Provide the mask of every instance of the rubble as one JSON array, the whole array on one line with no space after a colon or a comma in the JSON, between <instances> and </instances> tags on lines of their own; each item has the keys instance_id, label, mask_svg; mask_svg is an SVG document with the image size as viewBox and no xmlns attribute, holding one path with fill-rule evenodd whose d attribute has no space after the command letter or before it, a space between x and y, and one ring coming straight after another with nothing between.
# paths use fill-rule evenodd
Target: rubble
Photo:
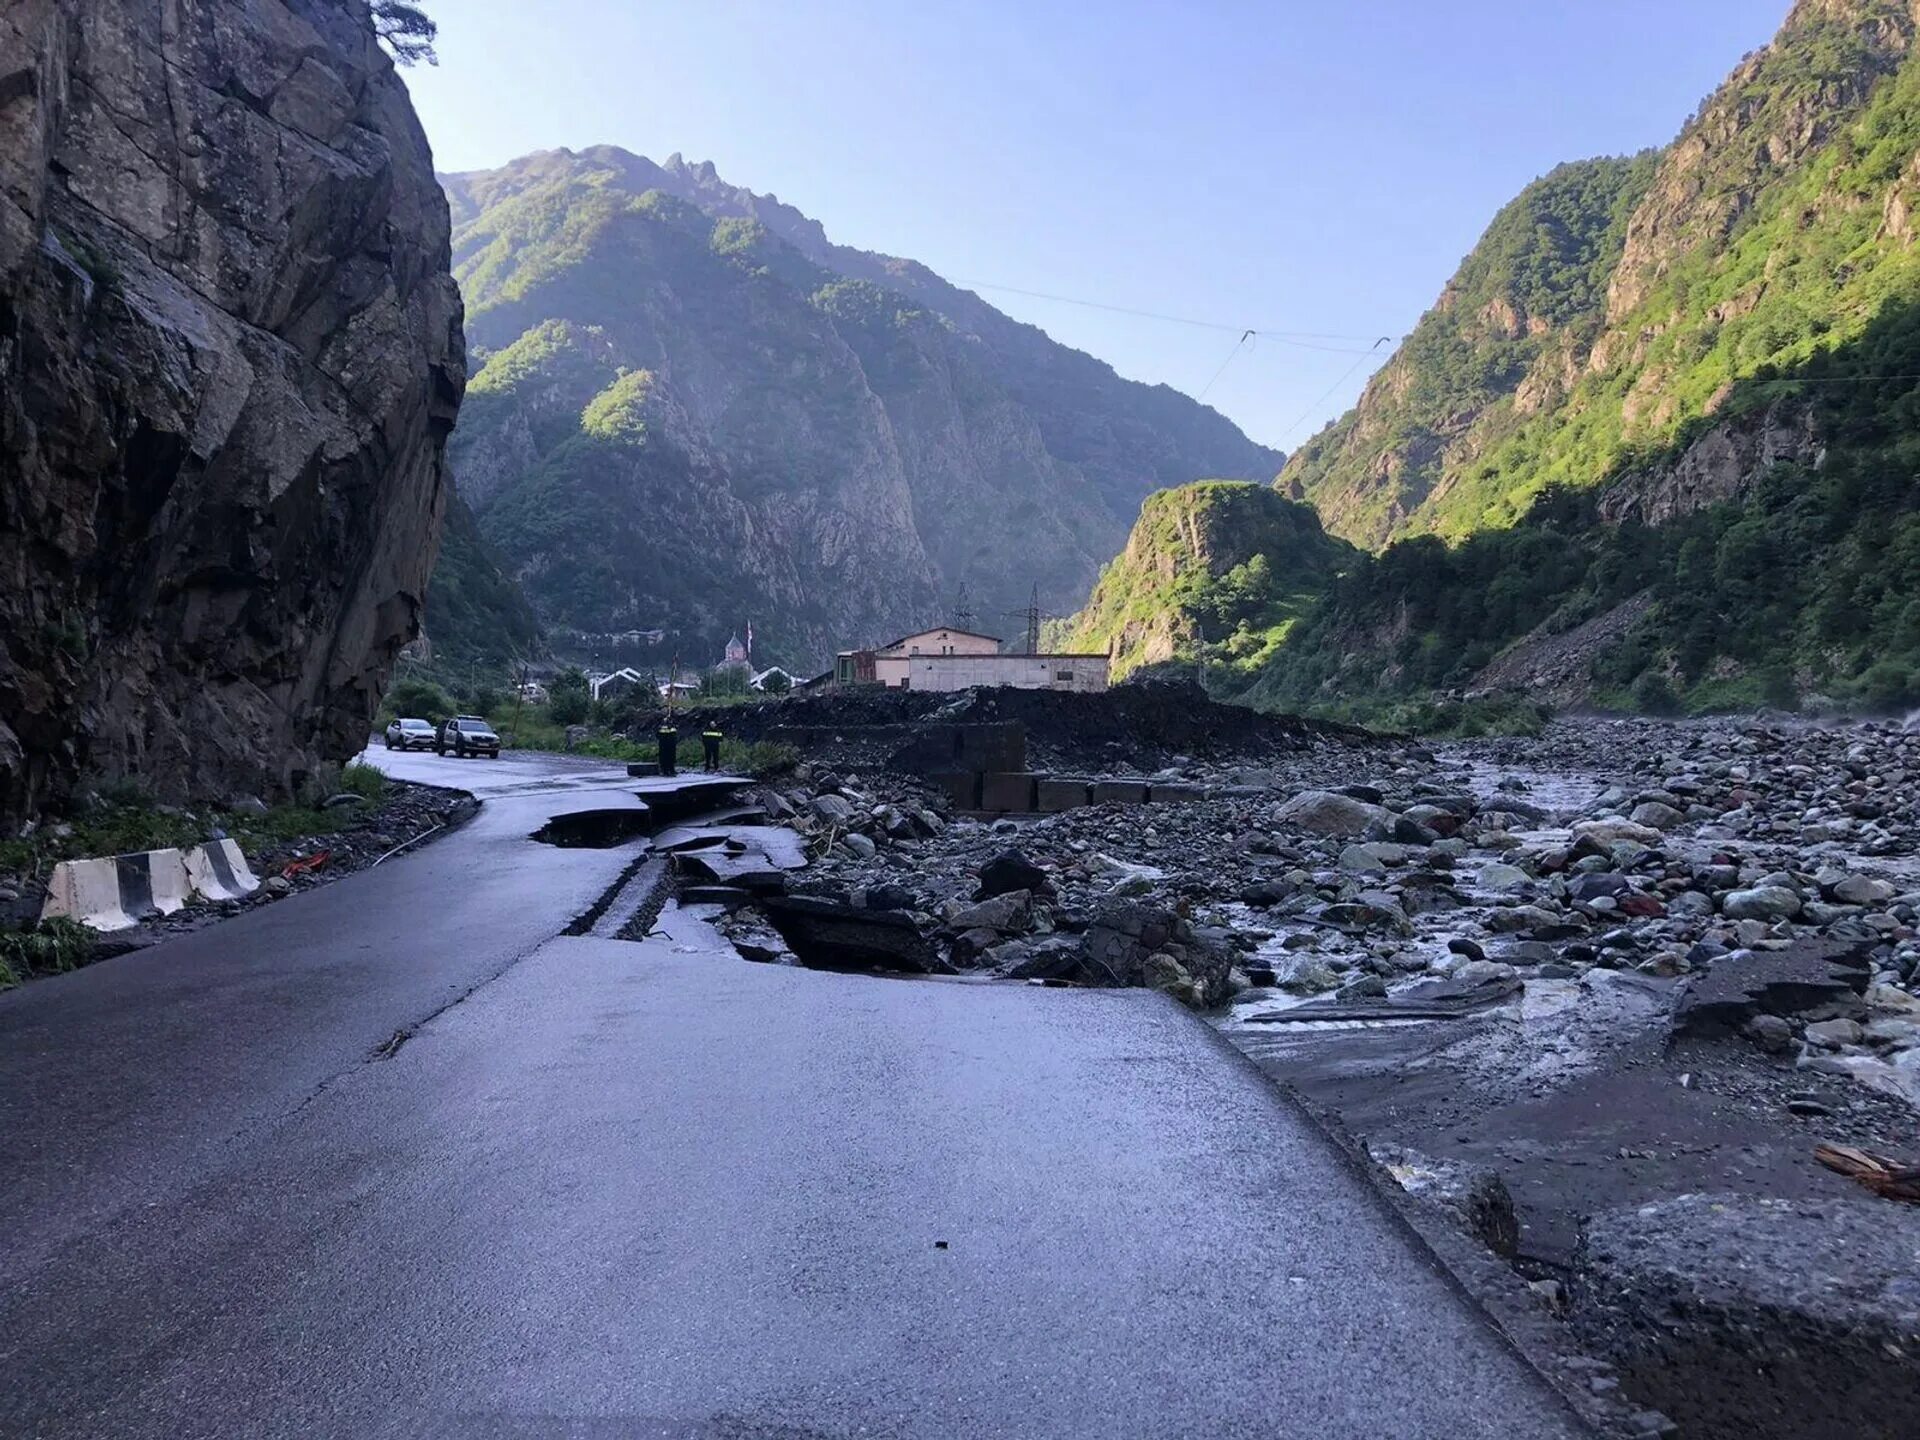
<instances>
[{"instance_id":1,"label":"rubble","mask_svg":"<svg viewBox=\"0 0 1920 1440\"><path fill-rule=\"evenodd\" d=\"M1699 1420L1619 1324L1579 1330L1583 1305L1633 1312L1632 1292L1579 1285L1588 1221L1715 1191L1740 1202L1674 1209L1712 1264L1740 1264L1742 1215L1773 1205L1891 1206L1813 1159L1817 1143L1854 1147L1900 1175L1913 1163L1920 1057L1920 734L1876 724L1824 727L1795 721L1567 719L1538 736L1427 747L1405 740L1318 740L1258 755L1131 753L1105 745L1059 755L1096 803L1015 818L966 814L936 784L871 766L833 771L807 763L776 788L813 860L795 887L853 908L889 907L952 972L1014 981L1154 987L1209 1015L1233 1044L1376 1147L1420 1154L1510 1196L1515 1226L1491 1225L1488 1208L1434 1203L1440 1223L1511 1238L1511 1262L1566 1322L1569 1348L1595 1344L1618 1366L1623 1406ZM836 823L813 808L823 793L846 802ZM1755 1264L1787 1264L1788 1250L1759 1247Z\"/></svg>"}]
</instances>

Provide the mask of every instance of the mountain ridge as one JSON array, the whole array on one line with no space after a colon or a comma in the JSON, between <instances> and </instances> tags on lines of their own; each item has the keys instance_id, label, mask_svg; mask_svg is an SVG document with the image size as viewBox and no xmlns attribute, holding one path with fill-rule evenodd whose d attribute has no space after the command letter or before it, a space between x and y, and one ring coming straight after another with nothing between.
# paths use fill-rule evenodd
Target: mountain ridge
<instances>
[{"instance_id":1,"label":"mountain ridge","mask_svg":"<svg viewBox=\"0 0 1920 1440\"><path fill-rule=\"evenodd\" d=\"M1422 532L1458 540L1477 530L1516 522L1547 484L1601 485L1663 460L1717 420L1739 422L1726 407L1735 385L1859 335L1886 295L1913 287L1909 214L1920 172L1905 144L1920 110L1920 86L1909 64L1916 25L1914 7L1904 0L1798 0L1773 41L1740 61L1667 146L1625 162L1574 162L1535 182L1500 213L1442 295L1354 408L1300 449L1281 474L1284 485L1320 505L1332 529L1372 547ZM1583 167L1626 165L1631 214L1571 206L1574 220L1595 225L1592 259L1609 267L1603 297L1585 294L1525 372L1471 396L1427 447L1395 445L1398 389L1457 386L1466 367L1456 355L1421 353L1445 323L1445 296L1503 239L1503 222ZM1898 246L1881 245L1872 223L1883 215L1890 232L1906 232ZM1759 408L1779 398L1747 395Z\"/></svg>"},{"instance_id":2,"label":"mountain ridge","mask_svg":"<svg viewBox=\"0 0 1920 1440\"><path fill-rule=\"evenodd\" d=\"M445 176L476 368L452 459L463 496L564 647L572 634L659 628L697 654L752 618L767 656L810 664L834 648L933 619L964 584L985 614L1024 603L1037 581L1044 606L1063 611L1077 601L1149 492L1208 474L1268 481L1285 458L1251 441L1223 417L1174 390L1133 382L912 262L833 244L822 227L786 203L725 182L709 163L660 165L616 147L541 151L494 170Z\"/></svg>"},{"instance_id":3,"label":"mountain ridge","mask_svg":"<svg viewBox=\"0 0 1920 1440\"><path fill-rule=\"evenodd\" d=\"M1314 502L1330 531L1370 548L1337 568L1318 600L1298 610L1241 699L1362 715L1435 691L1514 687L1563 703L1654 709L1776 707L1808 696L1882 711L1920 700L1920 248L1913 217L1920 196L1920 7L1903 0L1799 0L1770 44L1744 58L1659 152L1558 166L1505 206L1358 404L1299 449L1277 479L1283 493Z\"/></svg>"}]
</instances>

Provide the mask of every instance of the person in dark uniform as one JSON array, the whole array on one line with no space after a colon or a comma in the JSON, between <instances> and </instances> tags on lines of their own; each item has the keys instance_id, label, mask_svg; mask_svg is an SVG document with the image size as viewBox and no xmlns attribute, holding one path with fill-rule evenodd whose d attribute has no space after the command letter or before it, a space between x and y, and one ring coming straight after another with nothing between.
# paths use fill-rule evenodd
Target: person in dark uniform
<instances>
[{"instance_id":1,"label":"person in dark uniform","mask_svg":"<svg viewBox=\"0 0 1920 1440\"><path fill-rule=\"evenodd\" d=\"M704 753L704 765L707 772L716 772L720 767L720 751L723 735L716 723L708 727L702 734L702 741Z\"/></svg>"},{"instance_id":2,"label":"person in dark uniform","mask_svg":"<svg viewBox=\"0 0 1920 1440\"><path fill-rule=\"evenodd\" d=\"M657 733L659 772L662 776L672 776L676 774L676 758L678 734L671 721L663 721Z\"/></svg>"}]
</instances>

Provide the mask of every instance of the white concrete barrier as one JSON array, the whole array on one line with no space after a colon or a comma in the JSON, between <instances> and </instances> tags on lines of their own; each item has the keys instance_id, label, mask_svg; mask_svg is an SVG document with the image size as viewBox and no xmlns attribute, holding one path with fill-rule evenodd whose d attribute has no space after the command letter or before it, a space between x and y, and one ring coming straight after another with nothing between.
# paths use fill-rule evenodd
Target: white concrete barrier
<instances>
[{"instance_id":1,"label":"white concrete barrier","mask_svg":"<svg viewBox=\"0 0 1920 1440\"><path fill-rule=\"evenodd\" d=\"M185 851L185 865L194 891L204 898L217 901L241 899L258 889L260 881L252 874L238 843L230 839L220 839Z\"/></svg>"},{"instance_id":2,"label":"white concrete barrier","mask_svg":"<svg viewBox=\"0 0 1920 1440\"><path fill-rule=\"evenodd\" d=\"M98 930L109 931L127 928L136 922L122 907L120 868L116 857L61 861L53 869L41 918L60 916L76 920Z\"/></svg>"},{"instance_id":3,"label":"white concrete barrier","mask_svg":"<svg viewBox=\"0 0 1920 1440\"><path fill-rule=\"evenodd\" d=\"M147 878L148 895L152 908L162 914L173 914L185 906L191 897L192 887L183 853L177 848L150 851L131 857L137 864L144 858ZM125 898L126 883L123 877L123 909Z\"/></svg>"},{"instance_id":4,"label":"white concrete barrier","mask_svg":"<svg viewBox=\"0 0 1920 1440\"><path fill-rule=\"evenodd\" d=\"M103 931L126 929L151 914L173 914L197 897L217 901L242 899L260 886L236 842L226 838L184 851L171 848L111 857L64 861L54 866L41 916L66 916Z\"/></svg>"}]
</instances>

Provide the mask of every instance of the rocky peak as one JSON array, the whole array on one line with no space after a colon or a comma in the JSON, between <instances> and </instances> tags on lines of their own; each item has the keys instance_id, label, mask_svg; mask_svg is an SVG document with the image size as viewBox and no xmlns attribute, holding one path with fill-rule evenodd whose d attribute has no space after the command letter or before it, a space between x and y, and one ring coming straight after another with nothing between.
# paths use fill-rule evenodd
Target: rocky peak
<instances>
[{"instance_id":1,"label":"rocky peak","mask_svg":"<svg viewBox=\"0 0 1920 1440\"><path fill-rule=\"evenodd\" d=\"M1830 139L1837 127L1853 120L1868 93L1898 67L1912 45L1919 8L1909 0L1799 0L1773 42L1742 60L1724 84L1707 99L1666 152L1652 186L1629 223L1622 258L1609 286L1607 318L1614 325L1636 309L1678 258L1696 246L1720 241L1752 206L1756 195L1770 180L1795 167Z\"/></svg>"}]
</instances>

